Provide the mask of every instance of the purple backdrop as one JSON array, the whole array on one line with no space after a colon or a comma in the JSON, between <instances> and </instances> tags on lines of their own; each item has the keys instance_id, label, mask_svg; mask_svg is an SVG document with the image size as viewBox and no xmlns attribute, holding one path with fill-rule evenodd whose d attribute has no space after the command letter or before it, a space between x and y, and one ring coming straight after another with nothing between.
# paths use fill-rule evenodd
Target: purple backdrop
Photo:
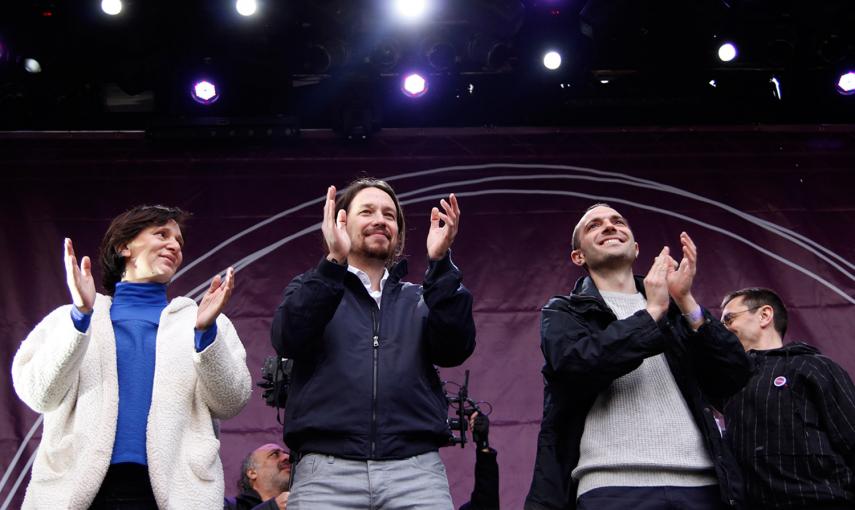
<instances>
[{"instance_id":1,"label":"purple backdrop","mask_svg":"<svg viewBox=\"0 0 855 510\"><path fill-rule=\"evenodd\" d=\"M40 438L40 430L22 447L38 416L16 399L8 371L19 343L42 316L68 300L61 257L61 238L71 236L79 254L94 254L109 219L132 204L156 202L181 206L196 214L186 231L185 266L170 288L170 294L197 296L211 275L232 264L238 269L236 289L227 310L247 348L249 368L257 380L262 359L273 352L269 344L270 318L289 279L316 263L323 254L317 226L322 214L321 198L328 184L342 186L359 174L388 178L404 200L408 224L406 253L411 257L410 280L419 281L425 267L425 238L429 211L441 194L458 193L463 215L454 255L475 298L478 347L464 367L442 370L443 379L461 382L464 368L471 369L471 396L493 403L491 442L499 451L502 508L520 508L529 483L542 404L538 326L540 306L553 294L565 293L581 273L568 259L571 226L592 202L607 200L630 219L642 250L636 271L644 272L664 243L677 249L679 231L688 230L701 250L695 296L716 313L723 293L752 284L777 288L791 308L791 338L812 341L851 372L855 369L855 352L848 345L855 323L855 249L850 237L855 230L854 127L807 127L599 130L445 130L387 131L364 144L347 145L323 134L307 133L297 145L281 147L224 147L150 146L139 134L5 135L0 139L0 164L5 185L0 234L2 285L0 400L0 470L5 474L0 499L5 501L20 475L24 477L10 507L18 507L27 480L22 470ZM222 451L229 495L234 493L240 458L258 444L281 440L281 427L256 390L243 414L222 424ZM464 503L472 486L473 449L444 449L455 504Z\"/></svg>"}]
</instances>

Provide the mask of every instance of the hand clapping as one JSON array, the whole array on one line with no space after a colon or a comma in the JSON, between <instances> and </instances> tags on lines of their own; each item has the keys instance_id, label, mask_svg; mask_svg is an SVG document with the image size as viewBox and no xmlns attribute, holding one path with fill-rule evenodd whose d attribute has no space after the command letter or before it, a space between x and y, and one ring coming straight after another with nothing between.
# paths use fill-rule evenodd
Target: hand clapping
<instances>
[{"instance_id":1,"label":"hand clapping","mask_svg":"<svg viewBox=\"0 0 855 510\"><path fill-rule=\"evenodd\" d=\"M459 228L459 222L461 213L456 196L453 193L449 195L448 201L441 199L440 204L445 212L441 213L437 207L432 208L430 219L430 229L427 238L427 247L428 255L430 260L438 260L444 257L449 248L453 242ZM441 220L443 225L439 226Z\"/></svg>"},{"instance_id":2,"label":"hand clapping","mask_svg":"<svg viewBox=\"0 0 855 510\"><path fill-rule=\"evenodd\" d=\"M347 215L345 210L339 210L336 214L336 190L335 186L330 186L327 191L327 195L324 210L324 218L322 224L322 231L329 253L328 259L330 258L335 259L339 264L344 263L350 252L351 244L351 240L346 229L347 221Z\"/></svg>"},{"instance_id":3,"label":"hand clapping","mask_svg":"<svg viewBox=\"0 0 855 510\"><path fill-rule=\"evenodd\" d=\"M225 306L229 299L234 287L234 268L230 267L227 269L225 280L219 274L213 278L210 286L203 297L198 307L197 313L196 330L207 330L214 322Z\"/></svg>"},{"instance_id":4,"label":"hand clapping","mask_svg":"<svg viewBox=\"0 0 855 510\"><path fill-rule=\"evenodd\" d=\"M66 272L66 280L72 299L74 305L82 312L87 314L92 312L96 293L95 286L91 271L91 259L87 256L83 257L78 268L77 261L73 247L72 242L69 238L64 238L64 261Z\"/></svg>"}]
</instances>

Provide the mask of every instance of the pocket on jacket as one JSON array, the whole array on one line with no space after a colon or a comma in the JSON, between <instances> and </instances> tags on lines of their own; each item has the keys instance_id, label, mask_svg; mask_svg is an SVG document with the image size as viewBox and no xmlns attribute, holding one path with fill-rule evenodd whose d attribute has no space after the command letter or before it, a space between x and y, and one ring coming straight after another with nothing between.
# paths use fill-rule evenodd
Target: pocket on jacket
<instances>
[{"instance_id":1,"label":"pocket on jacket","mask_svg":"<svg viewBox=\"0 0 855 510\"><path fill-rule=\"evenodd\" d=\"M74 468L77 457L75 449L75 443L78 438L76 434L69 434L62 437L58 442L46 444L44 442L37 447L39 449L31 477L33 481L45 481L54 480L63 477Z\"/></svg>"},{"instance_id":2,"label":"pocket on jacket","mask_svg":"<svg viewBox=\"0 0 855 510\"><path fill-rule=\"evenodd\" d=\"M217 480L221 475L221 469L219 461L219 452L220 442L213 437L191 438L192 447L188 448L189 464L192 471L199 479L210 481Z\"/></svg>"}]
</instances>

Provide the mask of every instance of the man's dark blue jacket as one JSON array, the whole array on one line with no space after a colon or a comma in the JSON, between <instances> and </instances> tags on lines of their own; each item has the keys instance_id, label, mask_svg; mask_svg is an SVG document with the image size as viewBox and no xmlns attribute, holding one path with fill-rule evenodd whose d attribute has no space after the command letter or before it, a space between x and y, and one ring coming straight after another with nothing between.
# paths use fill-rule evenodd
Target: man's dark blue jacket
<instances>
[{"instance_id":1,"label":"man's dark blue jacket","mask_svg":"<svg viewBox=\"0 0 855 510\"><path fill-rule=\"evenodd\" d=\"M271 334L273 345L279 355L294 360L291 385L285 411L284 440L291 449L301 453L320 453L355 459L399 459L436 450L448 442L447 405L435 365L448 367L461 364L473 352L475 345L475 328L472 316L472 296L461 284L460 272L447 254L444 258L430 263L422 286L400 281L408 269L404 260L390 269L379 308L359 279L344 266L323 259L316 268L296 277L286 288L283 301L274 317Z\"/></svg>"}]
</instances>

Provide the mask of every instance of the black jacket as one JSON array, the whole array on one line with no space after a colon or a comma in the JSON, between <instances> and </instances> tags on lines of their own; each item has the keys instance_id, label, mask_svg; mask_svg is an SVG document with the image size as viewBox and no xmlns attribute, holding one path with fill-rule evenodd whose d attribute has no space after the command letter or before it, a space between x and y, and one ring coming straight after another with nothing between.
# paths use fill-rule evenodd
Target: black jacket
<instances>
[{"instance_id":1,"label":"black jacket","mask_svg":"<svg viewBox=\"0 0 855 510\"><path fill-rule=\"evenodd\" d=\"M742 481L735 460L725 446L715 422L709 399L722 399L732 394L744 385L750 374L750 363L738 340L705 310L705 323L694 333L682 318L680 311L673 302L664 318L657 323L644 309L623 320L618 320L604 301L590 276L578 279L571 296L555 296L543 307L541 322L541 347L544 357L544 408L532 484L524 507L529 510L573 509L576 505L576 485L570 474L579 461L579 448L587 415L597 396L616 379L638 368L644 359L664 352L674 378L704 439L720 483L722 501L737 508L742 502ZM642 277L636 277L636 288L644 293Z\"/></svg>"},{"instance_id":2,"label":"black jacket","mask_svg":"<svg viewBox=\"0 0 855 510\"><path fill-rule=\"evenodd\" d=\"M746 386L729 400L725 408L728 441L744 472L748 499L752 508L775 509L800 509L855 508L855 387L845 370L814 348L804 343L792 343L777 349L748 352L756 364L756 370Z\"/></svg>"},{"instance_id":3,"label":"black jacket","mask_svg":"<svg viewBox=\"0 0 855 510\"><path fill-rule=\"evenodd\" d=\"M423 286L400 281L406 273L406 260L391 268L379 308L359 279L343 266L323 260L316 268L295 278L286 288L283 302L277 310L272 327L272 343L279 355L293 359L292 380L285 412L284 440L291 449L303 453L313 452L355 459L399 459L435 450L448 442L447 404L435 366L458 366L473 352L475 345L475 327L472 315L472 296L461 284L461 274L447 254L442 260L430 262Z\"/></svg>"},{"instance_id":4,"label":"black jacket","mask_svg":"<svg viewBox=\"0 0 855 510\"><path fill-rule=\"evenodd\" d=\"M474 484L470 500L459 507L459 510L499 510L499 469L497 461L497 451L491 447L487 452L479 448L476 452L476 459L474 480Z\"/></svg>"}]
</instances>

